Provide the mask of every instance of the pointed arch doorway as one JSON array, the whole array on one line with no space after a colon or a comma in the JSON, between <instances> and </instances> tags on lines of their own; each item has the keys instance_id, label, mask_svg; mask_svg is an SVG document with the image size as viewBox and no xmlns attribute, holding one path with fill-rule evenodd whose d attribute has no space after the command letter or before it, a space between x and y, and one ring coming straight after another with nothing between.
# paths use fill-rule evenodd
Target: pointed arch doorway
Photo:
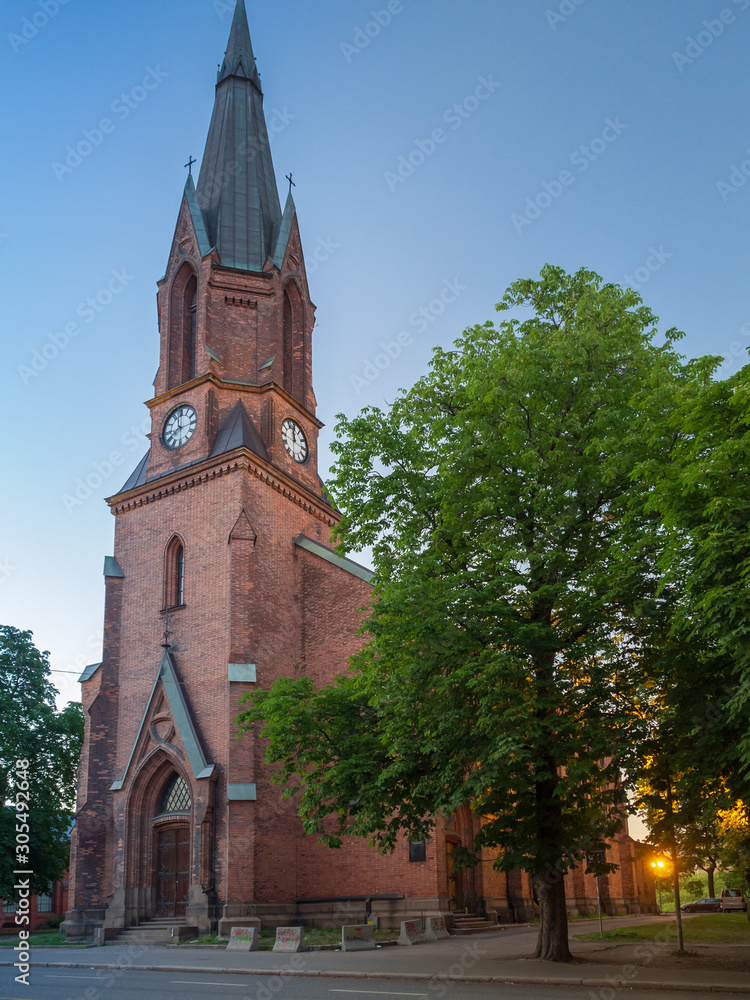
<instances>
[{"instance_id":1,"label":"pointed arch doorway","mask_svg":"<svg viewBox=\"0 0 750 1000\"><path fill-rule=\"evenodd\" d=\"M154 879L157 918L184 918L189 900L191 856L191 815L192 805L190 791L184 779L175 772L168 779L161 794L153 825L155 870Z\"/></svg>"},{"instance_id":2,"label":"pointed arch doorway","mask_svg":"<svg viewBox=\"0 0 750 1000\"><path fill-rule=\"evenodd\" d=\"M446 857L446 867L448 883L449 906L451 910L461 912L464 908L464 896L463 881L464 871L455 867L453 855L457 848L462 846L461 838L456 835L448 834L445 839Z\"/></svg>"}]
</instances>

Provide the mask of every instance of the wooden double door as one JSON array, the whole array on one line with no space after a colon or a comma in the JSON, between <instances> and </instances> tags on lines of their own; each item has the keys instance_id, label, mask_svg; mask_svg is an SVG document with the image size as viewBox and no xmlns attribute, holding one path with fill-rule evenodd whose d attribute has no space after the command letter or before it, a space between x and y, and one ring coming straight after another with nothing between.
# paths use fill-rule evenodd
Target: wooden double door
<instances>
[{"instance_id":1,"label":"wooden double door","mask_svg":"<svg viewBox=\"0 0 750 1000\"><path fill-rule=\"evenodd\" d=\"M158 829L156 835L157 871L156 875L157 903L157 918L184 917L186 913L190 881L190 830L188 825Z\"/></svg>"},{"instance_id":2,"label":"wooden double door","mask_svg":"<svg viewBox=\"0 0 750 1000\"><path fill-rule=\"evenodd\" d=\"M449 901L450 910L463 911L464 907L464 871L460 869L455 869L453 855L454 850L462 845L459 837L447 837L446 842L446 861Z\"/></svg>"}]
</instances>

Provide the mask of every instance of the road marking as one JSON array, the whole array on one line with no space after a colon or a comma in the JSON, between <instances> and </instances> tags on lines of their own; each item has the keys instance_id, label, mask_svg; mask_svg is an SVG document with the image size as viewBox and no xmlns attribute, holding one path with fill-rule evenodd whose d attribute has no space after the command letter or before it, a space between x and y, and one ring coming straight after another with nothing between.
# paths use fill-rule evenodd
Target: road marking
<instances>
[{"instance_id":1,"label":"road marking","mask_svg":"<svg viewBox=\"0 0 750 1000\"><path fill-rule=\"evenodd\" d=\"M412 997L425 997L429 994L420 994L384 991L369 991L357 990L335 989L331 989L330 992L369 995L411 996Z\"/></svg>"},{"instance_id":2,"label":"road marking","mask_svg":"<svg viewBox=\"0 0 750 1000\"><path fill-rule=\"evenodd\" d=\"M215 986L241 988L245 988L245 984L233 984L225 982L213 982L191 981L170 981L171 984L188 985Z\"/></svg>"},{"instance_id":3,"label":"road marking","mask_svg":"<svg viewBox=\"0 0 750 1000\"><path fill-rule=\"evenodd\" d=\"M52 978L75 979L97 979L102 978L97 976L91 977L92 976L69 975L44 974L46 978Z\"/></svg>"}]
</instances>

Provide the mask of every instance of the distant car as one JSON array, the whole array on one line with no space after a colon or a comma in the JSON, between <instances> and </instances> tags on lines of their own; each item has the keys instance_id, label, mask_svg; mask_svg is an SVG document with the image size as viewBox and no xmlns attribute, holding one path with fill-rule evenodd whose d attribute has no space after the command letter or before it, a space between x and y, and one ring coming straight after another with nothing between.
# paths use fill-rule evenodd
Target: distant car
<instances>
[{"instance_id":1,"label":"distant car","mask_svg":"<svg viewBox=\"0 0 750 1000\"><path fill-rule=\"evenodd\" d=\"M681 905L681 911L690 913L695 912L719 912L721 909L721 898L708 897L699 899L695 901Z\"/></svg>"},{"instance_id":2,"label":"distant car","mask_svg":"<svg viewBox=\"0 0 750 1000\"><path fill-rule=\"evenodd\" d=\"M721 894L720 907L722 911L737 910L746 910L746 904L742 892L737 889L724 889Z\"/></svg>"}]
</instances>

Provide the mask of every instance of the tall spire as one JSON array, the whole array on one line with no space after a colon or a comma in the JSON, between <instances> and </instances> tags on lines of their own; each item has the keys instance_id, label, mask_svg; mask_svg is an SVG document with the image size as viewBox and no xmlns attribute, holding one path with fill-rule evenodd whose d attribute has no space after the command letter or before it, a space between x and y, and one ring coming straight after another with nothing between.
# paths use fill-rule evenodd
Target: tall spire
<instances>
[{"instance_id":1,"label":"tall spire","mask_svg":"<svg viewBox=\"0 0 750 1000\"><path fill-rule=\"evenodd\" d=\"M205 218L209 241L216 247L223 265L243 270L261 272L274 251L282 219L282 214L263 109L263 96L251 41L244 0L237 0L235 12L224 62L219 72L214 109L197 188L197 198Z\"/></svg>"},{"instance_id":2,"label":"tall spire","mask_svg":"<svg viewBox=\"0 0 750 1000\"><path fill-rule=\"evenodd\" d=\"M223 64L219 72L218 84L233 74L253 80L260 90L260 81L252 46L244 0L237 0L230 36Z\"/></svg>"}]
</instances>

